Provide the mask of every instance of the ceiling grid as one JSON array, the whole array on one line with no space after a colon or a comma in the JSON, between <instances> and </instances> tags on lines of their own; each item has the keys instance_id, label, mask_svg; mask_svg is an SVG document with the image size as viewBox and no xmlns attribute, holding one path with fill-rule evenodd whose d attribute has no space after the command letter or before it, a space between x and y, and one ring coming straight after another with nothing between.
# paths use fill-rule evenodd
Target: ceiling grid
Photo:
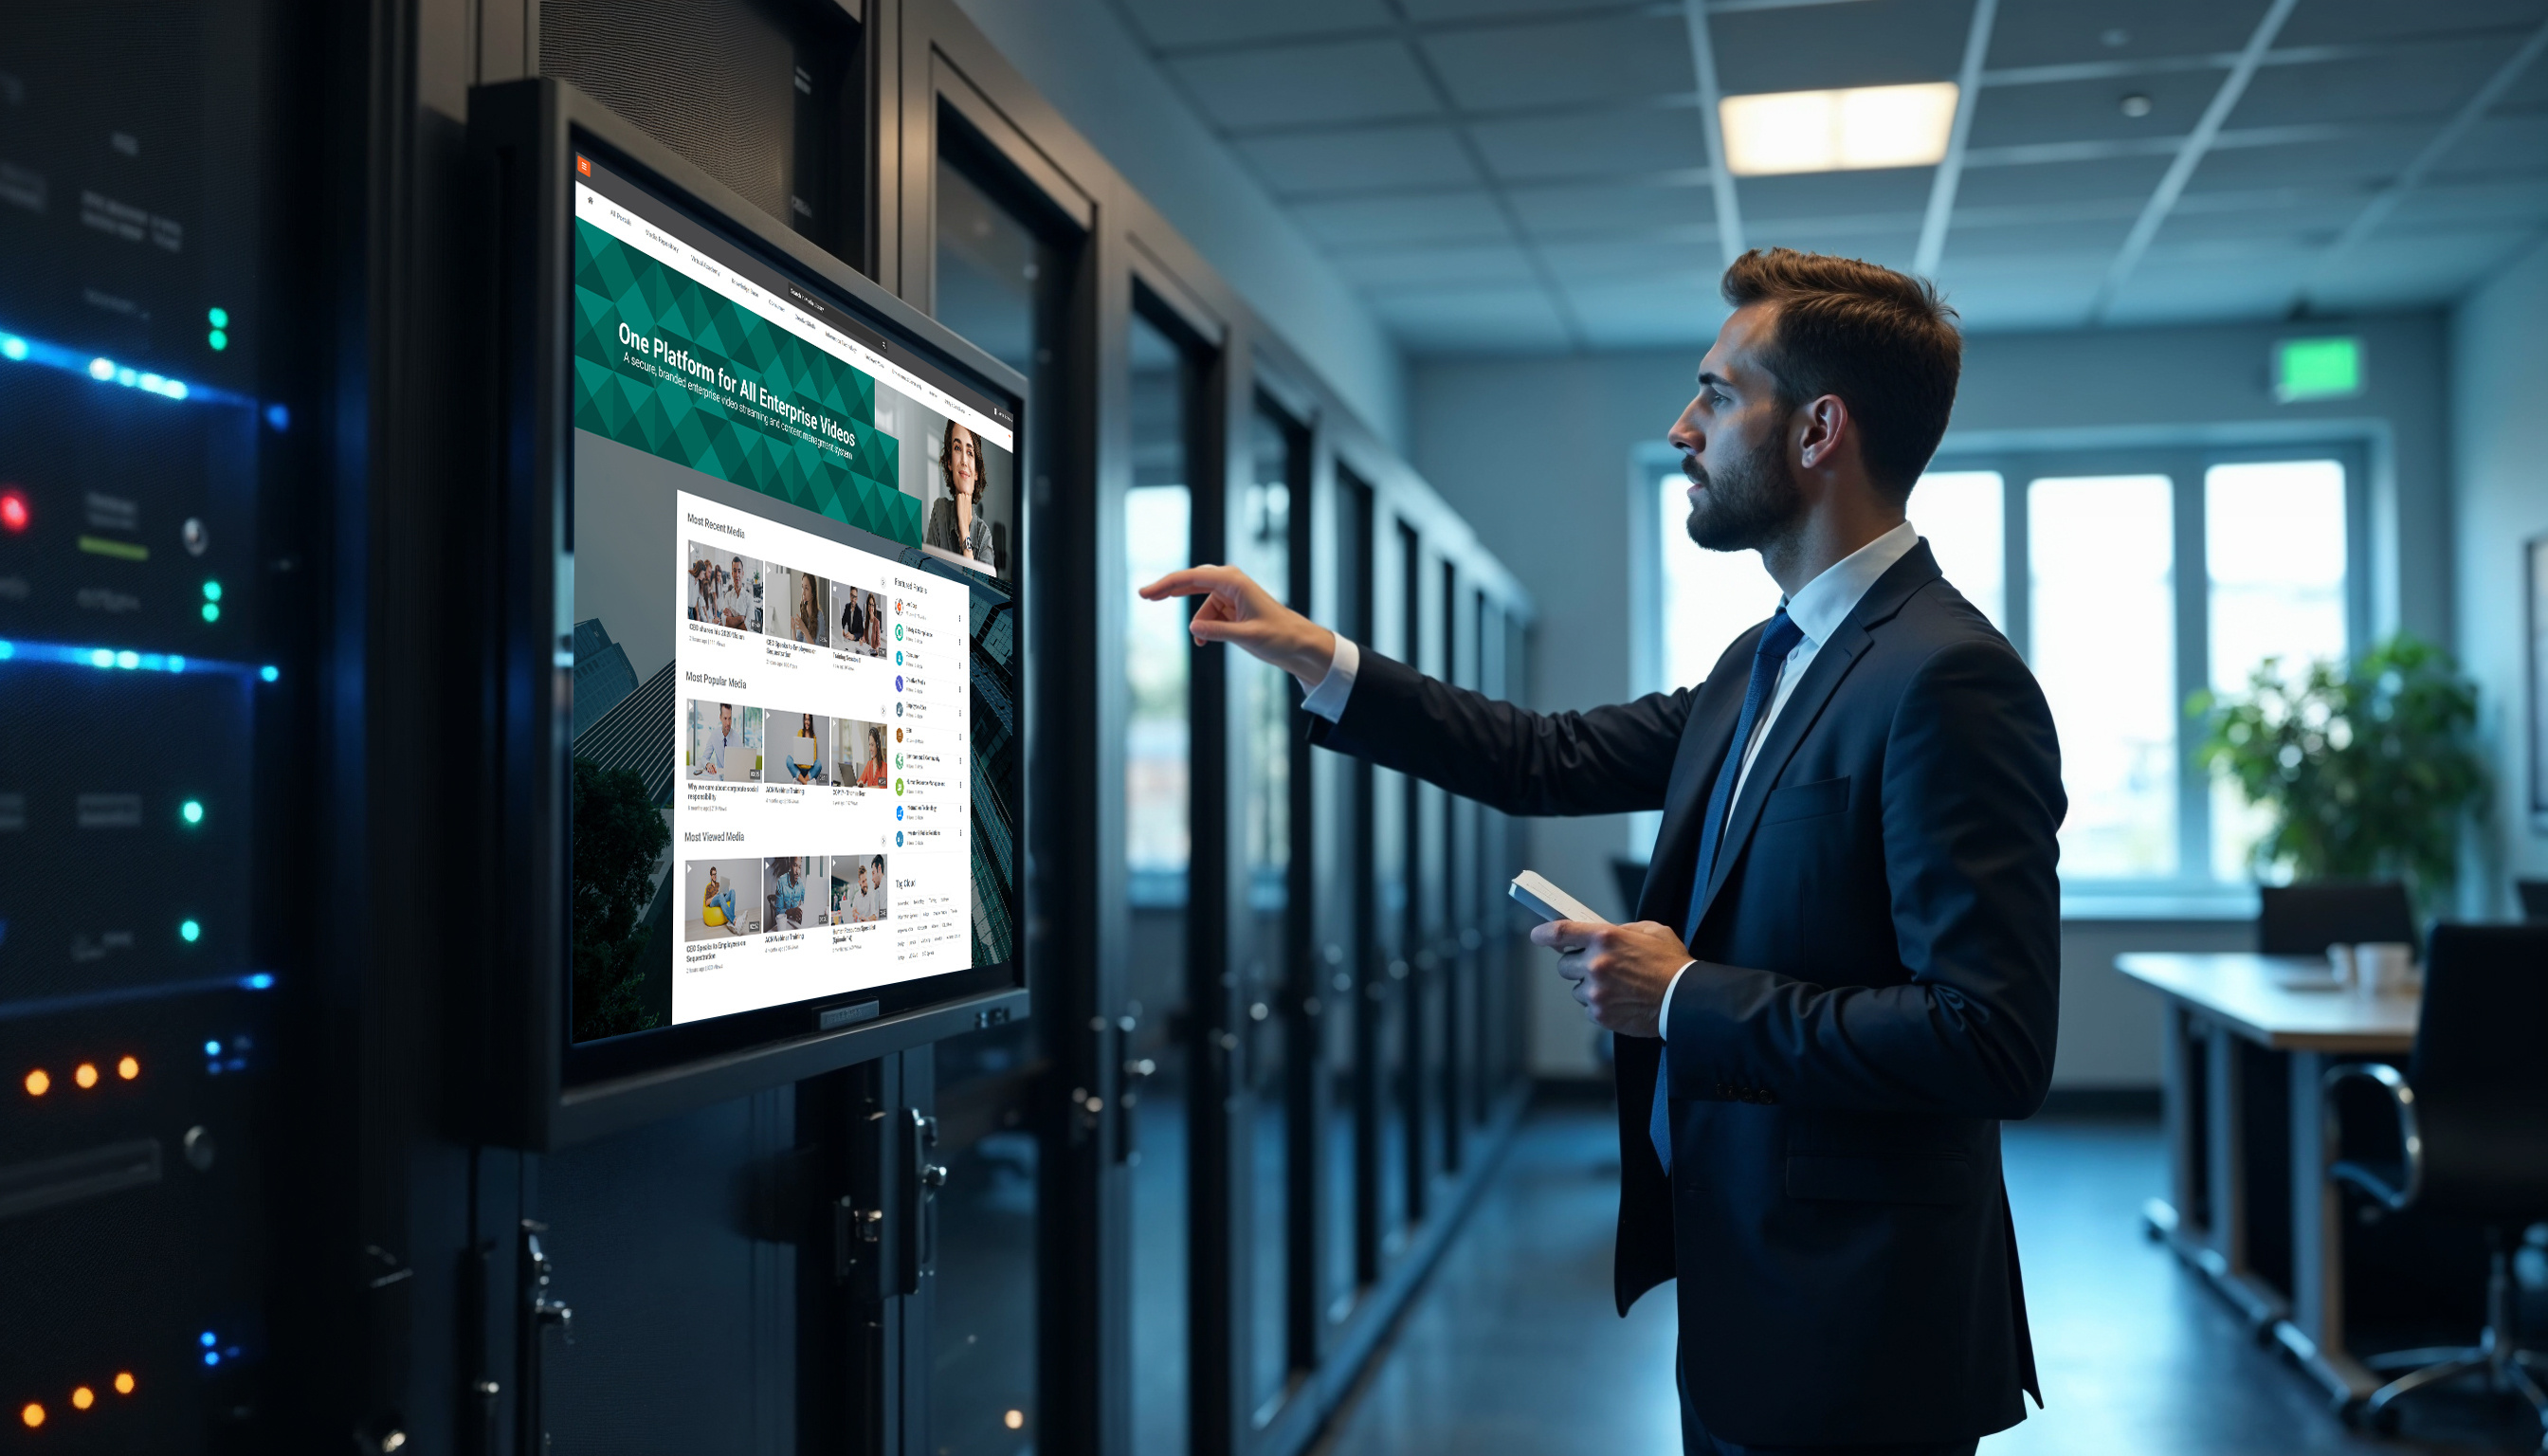
<instances>
[{"instance_id":1,"label":"ceiling grid","mask_svg":"<svg viewBox=\"0 0 2548 1456\"><path fill-rule=\"evenodd\" d=\"M1723 315L1714 284L1731 245L1783 245L1843 253L1934 274L1973 329L2018 329L2246 318L2446 304L2548 228L2548 0L1108 0L1204 118L1415 355L1600 349L1702 342ZM1724 169L1715 100L1729 96L1938 81L1959 86L1945 159L1937 166L1737 177Z\"/></svg>"}]
</instances>

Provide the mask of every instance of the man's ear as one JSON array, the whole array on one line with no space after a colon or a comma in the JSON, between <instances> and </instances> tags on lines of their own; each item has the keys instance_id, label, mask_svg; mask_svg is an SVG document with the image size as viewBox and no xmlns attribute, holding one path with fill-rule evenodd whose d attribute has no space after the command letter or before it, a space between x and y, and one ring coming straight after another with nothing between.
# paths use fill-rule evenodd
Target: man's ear
<instances>
[{"instance_id":1,"label":"man's ear","mask_svg":"<svg viewBox=\"0 0 2548 1456\"><path fill-rule=\"evenodd\" d=\"M1832 462L1833 453L1842 447L1851 432L1852 421L1845 402L1835 395L1824 395L1805 403L1797 411L1799 461L1806 469L1827 468Z\"/></svg>"}]
</instances>

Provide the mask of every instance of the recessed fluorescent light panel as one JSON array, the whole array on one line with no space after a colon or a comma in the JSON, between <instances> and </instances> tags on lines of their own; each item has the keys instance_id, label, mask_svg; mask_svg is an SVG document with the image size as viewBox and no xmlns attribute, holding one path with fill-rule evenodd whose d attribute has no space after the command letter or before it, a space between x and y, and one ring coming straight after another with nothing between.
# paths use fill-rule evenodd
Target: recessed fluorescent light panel
<instances>
[{"instance_id":1,"label":"recessed fluorescent light panel","mask_svg":"<svg viewBox=\"0 0 2548 1456\"><path fill-rule=\"evenodd\" d=\"M1747 176L1934 165L1945 156L1957 103L1958 87L1952 82L1732 96L1718 104L1728 165L1735 175Z\"/></svg>"}]
</instances>

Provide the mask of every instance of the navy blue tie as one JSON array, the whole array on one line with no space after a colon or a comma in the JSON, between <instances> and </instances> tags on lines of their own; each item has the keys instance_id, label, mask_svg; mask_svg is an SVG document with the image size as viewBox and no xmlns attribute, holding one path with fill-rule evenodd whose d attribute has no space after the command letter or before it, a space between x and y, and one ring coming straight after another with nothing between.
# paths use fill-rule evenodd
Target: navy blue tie
<instances>
[{"instance_id":1,"label":"navy blue tie","mask_svg":"<svg viewBox=\"0 0 2548 1456\"><path fill-rule=\"evenodd\" d=\"M1698 913L1711 880L1722 834L1745 754L1770 699L1786 657L1803 638L1802 630L1790 619L1783 603L1766 627L1757 647L1744 699L1731 744L1715 777L1707 803L1684 928L1684 944L1694 938ZM1650 1118L1650 1137L1668 1174L1672 1163L1669 1107L1669 1056L1659 1063L1656 1090Z\"/></svg>"}]
</instances>

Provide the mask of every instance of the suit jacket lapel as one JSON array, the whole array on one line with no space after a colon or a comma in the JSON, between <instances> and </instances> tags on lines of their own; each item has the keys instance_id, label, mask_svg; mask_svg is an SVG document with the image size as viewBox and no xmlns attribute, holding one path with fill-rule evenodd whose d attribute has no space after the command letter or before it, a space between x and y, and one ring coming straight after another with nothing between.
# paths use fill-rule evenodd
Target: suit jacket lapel
<instances>
[{"instance_id":1,"label":"suit jacket lapel","mask_svg":"<svg viewBox=\"0 0 2548 1456\"><path fill-rule=\"evenodd\" d=\"M1847 674L1871 643L1871 630L1894 615L1915 591L1941 575L1925 540L1885 571L1822 647L1772 724L1732 808L1719 845L1709 882L1699 891L1704 897L1691 923L1702 921L1747 847L1767 796Z\"/></svg>"}]
</instances>

